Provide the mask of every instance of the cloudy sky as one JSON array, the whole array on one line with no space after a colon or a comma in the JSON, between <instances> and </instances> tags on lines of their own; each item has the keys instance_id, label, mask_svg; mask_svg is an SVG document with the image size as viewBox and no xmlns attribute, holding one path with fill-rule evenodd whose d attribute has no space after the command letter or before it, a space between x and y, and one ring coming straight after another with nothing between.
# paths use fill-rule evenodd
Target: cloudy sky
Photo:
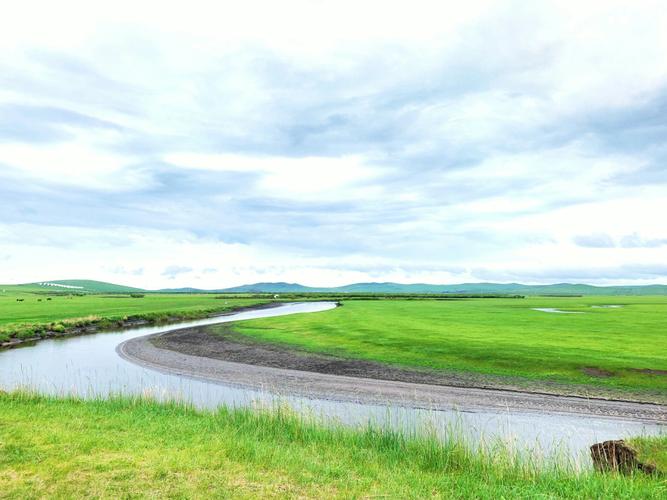
<instances>
[{"instance_id":1,"label":"cloudy sky","mask_svg":"<svg viewBox=\"0 0 667 500\"><path fill-rule=\"evenodd\" d=\"M311 285L339 285L359 280L443 283L486 281L537 283L571 281L602 284L667 282L667 12L661 2L459 2L383 1L179 2L134 2L14 2L0 18L0 283L88 277L144 287L222 287L258 281L295 281Z\"/></svg>"}]
</instances>

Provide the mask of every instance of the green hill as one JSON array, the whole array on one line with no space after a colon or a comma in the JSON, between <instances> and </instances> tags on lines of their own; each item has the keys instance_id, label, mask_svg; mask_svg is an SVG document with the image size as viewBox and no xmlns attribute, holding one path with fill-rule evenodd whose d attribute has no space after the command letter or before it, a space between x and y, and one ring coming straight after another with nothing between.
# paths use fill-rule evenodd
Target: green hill
<instances>
[{"instance_id":1,"label":"green hill","mask_svg":"<svg viewBox=\"0 0 667 500\"><path fill-rule=\"evenodd\" d=\"M120 293L143 292L142 288L135 288L130 286L120 285L113 283L107 283L103 281L85 280L56 280L54 281L48 281L40 283L32 283L39 285L45 289L50 289L68 291L68 290L79 291L85 293Z\"/></svg>"},{"instance_id":2,"label":"green hill","mask_svg":"<svg viewBox=\"0 0 667 500\"><path fill-rule=\"evenodd\" d=\"M667 285L627 286L597 286L582 284L573 284L565 283L545 285L527 285L515 283L504 284L494 283L468 283L448 285L417 284L405 284L386 282L357 283L338 287L309 287L298 284L278 282L274 283L258 283L218 290L214 292L221 293L306 293L310 292L339 293L381 293L385 294L416 293L451 294L512 294L535 295L667 295Z\"/></svg>"},{"instance_id":3,"label":"green hill","mask_svg":"<svg viewBox=\"0 0 667 500\"><path fill-rule=\"evenodd\" d=\"M21 286L29 287L30 291L43 291L82 293L124 293L141 292L145 290L137 288L110 283L92 280L53 280L49 281L26 284Z\"/></svg>"},{"instance_id":4,"label":"green hill","mask_svg":"<svg viewBox=\"0 0 667 500\"><path fill-rule=\"evenodd\" d=\"M527 285L516 283L469 283L441 285L418 283L406 284L387 282L356 283L338 287L309 287L297 283L275 282L262 282L221 289L205 290L188 287L156 290L162 293L270 293L275 294L298 293L333 293L404 294L492 294L515 295L648 295L667 295L667 285L625 286L599 286L564 283L544 285ZM0 285L0 291L32 293L48 292L93 293L122 293L145 292L149 290L93 280L51 280L51 281L14 285Z\"/></svg>"},{"instance_id":5,"label":"green hill","mask_svg":"<svg viewBox=\"0 0 667 500\"><path fill-rule=\"evenodd\" d=\"M335 289L331 288L317 288L309 287L294 283L277 282L273 283L258 283L245 285L217 290L214 292L225 293L303 293L323 291L331 291Z\"/></svg>"}]
</instances>

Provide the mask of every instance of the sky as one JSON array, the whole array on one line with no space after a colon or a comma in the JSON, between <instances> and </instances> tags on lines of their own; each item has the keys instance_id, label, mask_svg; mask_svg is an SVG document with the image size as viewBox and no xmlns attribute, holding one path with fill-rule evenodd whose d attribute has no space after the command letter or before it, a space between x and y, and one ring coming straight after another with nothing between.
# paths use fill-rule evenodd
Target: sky
<instances>
[{"instance_id":1,"label":"sky","mask_svg":"<svg viewBox=\"0 0 667 500\"><path fill-rule=\"evenodd\" d=\"M628 284L667 283L667 10L659 1L493 2L356 1L72 2L14 2L0 18L0 283L18 283L63 279L95 279L149 288L180 287L218 288L256 282L285 281L323 287L370 281L441 283L481 282Z\"/></svg>"}]
</instances>

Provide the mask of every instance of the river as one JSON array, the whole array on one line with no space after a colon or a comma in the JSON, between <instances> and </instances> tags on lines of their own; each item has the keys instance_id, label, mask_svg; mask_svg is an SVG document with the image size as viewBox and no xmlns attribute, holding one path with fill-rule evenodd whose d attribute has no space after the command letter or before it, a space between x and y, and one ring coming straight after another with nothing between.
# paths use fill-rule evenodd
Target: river
<instances>
[{"instance_id":1,"label":"river","mask_svg":"<svg viewBox=\"0 0 667 500\"><path fill-rule=\"evenodd\" d=\"M112 394L145 395L160 399L179 399L203 408L214 408L221 405L235 406L288 404L296 410L318 418L335 420L346 424L363 425L367 423L411 430L428 429L441 435L456 431L473 442L501 440L510 446L546 457L561 455L575 458L578 463L585 464L587 447L598 441L636 435L667 432L667 426L636 421L575 415L554 415L513 411L510 407L503 411L468 411L464 408L445 410L433 410L308 398L276 394L266 390L253 390L166 373L139 366L123 359L116 352L117 346L129 339L186 327L285 315L323 311L336 307L334 302L287 303L274 308L249 311L174 324L105 332L81 336L49 339L0 352L0 389L9 390L22 388L55 395L74 394L84 397L104 397Z\"/></svg>"}]
</instances>

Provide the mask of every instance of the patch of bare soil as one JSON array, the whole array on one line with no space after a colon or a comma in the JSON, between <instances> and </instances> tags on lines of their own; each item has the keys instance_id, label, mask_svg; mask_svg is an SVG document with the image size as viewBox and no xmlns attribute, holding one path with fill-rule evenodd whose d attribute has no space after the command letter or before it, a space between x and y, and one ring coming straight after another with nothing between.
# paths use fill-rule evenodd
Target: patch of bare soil
<instances>
[{"instance_id":1,"label":"patch of bare soil","mask_svg":"<svg viewBox=\"0 0 667 500\"><path fill-rule=\"evenodd\" d=\"M210 327L196 327L168 332L147 339L155 347L194 356L257 366L379 380L456 387L505 390L538 394L564 395L593 398L661 403L667 402L664 394L620 392L616 390L583 385L574 386L548 381L537 381L481 374L437 371L425 369L412 369L371 361L345 358L308 352L290 347L256 341L233 331L233 325L215 325L216 330L213 334ZM588 368L596 377L608 377L614 374L597 368Z\"/></svg>"},{"instance_id":2,"label":"patch of bare soil","mask_svg":"<svg viewBox=\"0 0 667 500\"><path fill-rule=\"evenodd\" d=\"M630 369L633 371L645 374L661 376L667 376L667 370L647 369Z\"/></svg>"},{"instance_id":3,"label":"patch of bare soil","mask_svg":"<svg viewBox=\"0 0 667 500\"><path fill-rule=\"evenodd\" d=\"M307 352L272 344L260 343L246 337L236 334L228 326L223 333L209 333L207 328L193 328L171 332L152 338L151 342L157 347L191 355L247 364L320 373L406 382L446 385L470 383L472 378L464 376L447 375L425 370L414 370L397 367L377 362L341 358L333 356Z\"/></svg>"},{"instance_id":4,"label":"patch of bare soil","mask_svg":"<svg viewBox=\"0 0 667 500\"><path fill-rule=\"evenodd\" d=\"M233 334L217 340L199 329L189 329L130 339L118 345L116 350L120 356L129 361L154 370L216 383L264 391L338 401L348 401L436 410L492 411L496 412L519 411L531 413L581 415L665 424L667 416L667 406L602 398L599 391L568 397L549 388L543 392L536 385L515 389L508 384L495 388L482 385L479 380L462 376L456 380L443 374L424 373L370 363L295 352L285 353L285 348L269 345L262 345L233 338ZM418 378L428 383L415 383L395 381L399 377ZM341 373L355 373L349 370L359 371L359 376L346 376ZM320 370L320 374L303 368ZM370 378L370 373L382 378ZM331 374L334 369L342 375Z\"/></svg>"},{"instance_id":5,"label":"patch of bare soil","mask_svg":"<svg viewBox=\"0 0 667 500\"><path fill-rule=\"evenodd\" d=\"M583 367L582 372L587 375L593 377L608 378L614 376L614 373L610 371L595 367Z\"/></svg>"}]
</instances>

